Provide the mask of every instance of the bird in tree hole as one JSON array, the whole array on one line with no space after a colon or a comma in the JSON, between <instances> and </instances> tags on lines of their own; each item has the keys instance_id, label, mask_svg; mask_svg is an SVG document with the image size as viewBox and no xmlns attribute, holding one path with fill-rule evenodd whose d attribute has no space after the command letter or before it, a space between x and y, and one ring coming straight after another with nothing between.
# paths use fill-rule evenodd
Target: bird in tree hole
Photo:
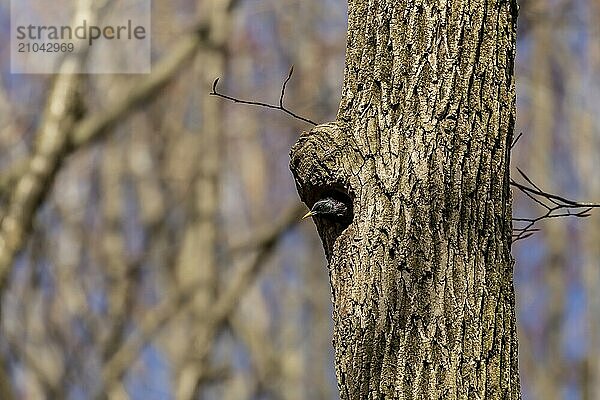
<instances>
[{"instance_id":1,"label":"bird in tree hole","mask_svg":"<svg viewBox=\"0 0 600 400\"><path fill-rule=\"evenodd\" d=\"M345 202L331 197L327 197L316 202L308 213L301 218L305 219L309 217L322 217L336 222L347 223L351 218L351 209Z\"/></svg>"}]
</instances>

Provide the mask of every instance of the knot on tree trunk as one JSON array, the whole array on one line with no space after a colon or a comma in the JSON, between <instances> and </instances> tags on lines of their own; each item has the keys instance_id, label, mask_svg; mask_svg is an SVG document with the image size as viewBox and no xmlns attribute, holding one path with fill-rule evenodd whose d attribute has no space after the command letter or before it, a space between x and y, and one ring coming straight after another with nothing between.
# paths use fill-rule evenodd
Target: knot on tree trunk
<instances>
[{"instance_id":1,"label":"knot on tree trunk","mask_svg":"<svg viewBox=\"0 0 600 400\"><path fill-rule=\"evenodd\" d=\"M330 197L346 203L352 214L357 186L356 178L357 168L364 163L346 124L337 121L316 126L311 131L302 133L297 142L292 148L290 154L290 168L295 178L297 189L301 199L310 209L317 201ZM327 258L330 259L334 242L352 221L352 216L346 221L335 221L317 218L315 222L323 242Z\"/></svg>"},{"instance_id":2,"label":"knot on tree trunk","mask_svg":"<svg viewBox=\"0 0 600 400\"><path fill-rule=\"evenodd\" d=\"M352 139L345 124L338 122L332 122L319 125L308 132L303 132L296 143L292 148L290 154L290 168L294 176L299 194L302 200L309 208L328 191L336 191L341 192L352 198L353 194L353 189L350 184L350 180L352 173L351 166L348 161L349 151L352 147Z\"/></svg>"}]
</instances>

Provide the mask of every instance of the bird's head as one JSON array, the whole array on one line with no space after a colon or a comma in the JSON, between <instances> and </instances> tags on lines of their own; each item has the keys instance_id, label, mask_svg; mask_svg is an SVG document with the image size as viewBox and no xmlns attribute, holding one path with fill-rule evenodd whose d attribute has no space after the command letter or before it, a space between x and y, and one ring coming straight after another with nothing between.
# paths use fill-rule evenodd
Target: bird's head
<instances>
[{"instance_id":1,"label":"bird's head","mask_svg":"<svg viewBox=\"0 0 600 400\"><path fill-rule=\"evenodd\" d=\"M348 206L342 201L335 199L331 197L327 197L314 203L312 209L301 219L317 216L340 221L347 220L350 216L351 212Z\"/></svg>"}]
</instances>

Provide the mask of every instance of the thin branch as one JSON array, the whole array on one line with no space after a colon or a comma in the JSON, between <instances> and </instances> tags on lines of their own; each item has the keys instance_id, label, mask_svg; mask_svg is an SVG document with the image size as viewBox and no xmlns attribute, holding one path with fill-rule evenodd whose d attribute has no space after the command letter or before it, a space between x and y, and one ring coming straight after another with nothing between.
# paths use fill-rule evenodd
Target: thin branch
<instances>
[{"instance_id":1,"label":"thin branch","mask_svg":"<svg viewBox=\"0 0 600 400\"><path fill-rule=\"evenodd\" d=\"M595 203L580 203L576 201L572 200L553 194L544 191L538 188L533 183L521 170L520 172L528 182L536 189L532 189L521 184L519 184L515 181L511 179L511 184L518 187L522 190L524 190L534 195L537 195L547 199L558 205L560 203L568 205L572 207L595 207Z\"/></svg>"},{"instance_id":2,"label":"thin branch","mask_svg":"<svg viewBox=\"0 0 600 400\"><path fill-rule=\"evenodd\" d=\"M522 137L523 136L523 132L520 132L517 136L513 141L511 145L511 150L513 149L518 142Z\"/></svg>"},{"instance_id":3,"label":"thin branch","mask_svg":"<svg viewBox=\"0 0 600 400\"><path fill-rule=\"evenodd\" d=\"M294 67L293 64L290 68L287 78L284 81L282 85L281 95L280 96L279 105L281 109L284 109L284 102L285 92L288 82L290 81L293 74Z\"/></svg>"},{"instance_id":4,"label":"thin branch","mask_svg":"<svg viewBox=\"0 0 600 400\"><path fill-rule=\"evenodd\" d=\"M513 228L513 242L527 238L540 230L535 227L538 222L551 219L567 217L584 218L589 217L592 210L600 207L600 203L589 203L579 202L569 199L544 191L529 178L522 170L518 169L518 171L523 178L530 186L528 186L511 179L510 184L532 200L546 209L545 213L533 218L513 218L514 222L523 224L523 226Z\"/></svg>"},{"instance_id":5,"label":"thin branch","mask_svg":"<svg viewBox=\"0 0 600 400\"><path fill-rule=\"evenodd\" d=\"M220 78L216 78L213 84L212 91L209 95L219 97L235 103L257 106L282 111L294 118L313 125L316 127L317 123L307 118L301 116L293 112L284 106L284 100L286 87L292 76L293 72L293 65L283 83L279 103L279 105L275 105L262 102L248 100L244 100L229 96L218 92L217 87Z\"/></svg>"},{"instance_id":6,"label":"thin branch","mask_svg":"<svg viewBox=\"0 0 600 400\"><path fill-rule=\"evenodd\" d=\"M536 189L540 191L542 191L541 188L534 183L521 169L517 167L517 170L524 179L529 183Z\"/></svg>"}]
</instances>

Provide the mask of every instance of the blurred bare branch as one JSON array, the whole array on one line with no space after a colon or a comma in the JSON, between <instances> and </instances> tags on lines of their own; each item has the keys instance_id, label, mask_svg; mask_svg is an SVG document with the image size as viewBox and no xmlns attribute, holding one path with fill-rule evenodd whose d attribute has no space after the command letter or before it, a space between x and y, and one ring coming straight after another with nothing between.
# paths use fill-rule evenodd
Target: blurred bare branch
<instances>
[{"instance_id":1,"label":"blurred bare branch","mask_svg":"<svg viewBox=\"0 0 600 400\"><path fill-rule=\"evenodd\" d=\"M150 75L79 75L78 91L62 97L74 102L69 118L60 127L61 150L52 159L53 170L35 178L40 182L21 240L6 261L0 341L0 398L10 400L17 398L64 398L74 395L115 400L153 396L189 399L222 391L223 399L262 397L272 399L325 398L336 389L330 377L328 288L322 253L310 251L314 231L307 226L285 235L299 220L304 208L288 188L287 151L298 127L279 116L266 120L258 113L233 113L209 95L215 76L229 76L243 97L259 88L279 93L279 107L287 109L292 101L322 119L335 112L338 85L333 62L342 62L345 31L336 28L327 41L321 41L315 25L342 18L346 11L333 4L266 1L255 7L234 7L242 2L229 0L183 1L186 5L160 0L153 2L152 56L158 59ZM46 121L37 117L53 94L52 76L10 76L0 97L0 147L6 148L0 159L0 214L4 219L15 198L15 189L31 168ZM257 80L260 75L272 75L294 62L296 72L311 78L295 82L289 73L283 83ZM304 273L295 271L299 266L312 265L321 285L318 294L307 297ZM274 28L276 47L253 33L257 20ZM239 348L249 353L249 371L234 362ZM298 333L318 318L320 330L306 337ZM289 46L290 34L305 37L308 47ZM318 342L318 347L304 360L300 354ZM308 301L324 305L318 310L304 307ZM320 365L303 375L301 369L310 363ZM41 5L31 12L45 14L50 6ZM284 282L297 273L298 285ZM294 99L285 98L293 83Z\"/></svg>"},{"instance_id":2,"label":"blurred bare branch","mask_svg":"<svg viewBox=\"0 0 600 400\"><path fill-rule=\"evenodd\" d=\"M299 222L303 212L303 207L295 205L287 209L279 219L273 224L269 235L265 235L260 242L256 242L256 247L252 249L255 253L248 262L237 270L227 286L212 307L212 311L202 319L207 333L193 345L195 349L194 356L199 360L202 372L199 376L204 376L207 372L206 358L213 338L219 328L226 322L247 289L254 281L265 264L265 260L271 253L286 231ZM144 347L149 344L160 331L164 327L179 315L187 311L193 304L194 296L201 287L192 283L184 290L177 293L175 297L167 298L141 321L135 334L126 339L121 346L105 364L103 370L103 388L109 387L120 381L123 374L137 358Z\"/></svg>"},{"instance_id":3,"label":"blurred bare branch","mask_svg":"<svg viewBox=\"0 0 600 400\"><path fill-rule=\"evenodd\" d=\"M180 44L156 66L149 76L141 79L117 96L121 101L111 105L107 110L93 114L76 123L68 118L79 98L76 93L80 76L68 72L76 69L75 59L67 59L61 73L57 75L57 79L47 107L47 114L38 134L38 145L36 153L30 160L28 169L18 181L7 212L0 222L0 289L6 281L15 253L21 249L24 240L30 229L32 219L39 205L48 194L59 166L69 150L71 152L92 140L96 140L113 125L129 114L140 105L153 99L160 91L192 57L206 38L201 25L194 34L182 39Z\"/></svg>"}]
</instances>

